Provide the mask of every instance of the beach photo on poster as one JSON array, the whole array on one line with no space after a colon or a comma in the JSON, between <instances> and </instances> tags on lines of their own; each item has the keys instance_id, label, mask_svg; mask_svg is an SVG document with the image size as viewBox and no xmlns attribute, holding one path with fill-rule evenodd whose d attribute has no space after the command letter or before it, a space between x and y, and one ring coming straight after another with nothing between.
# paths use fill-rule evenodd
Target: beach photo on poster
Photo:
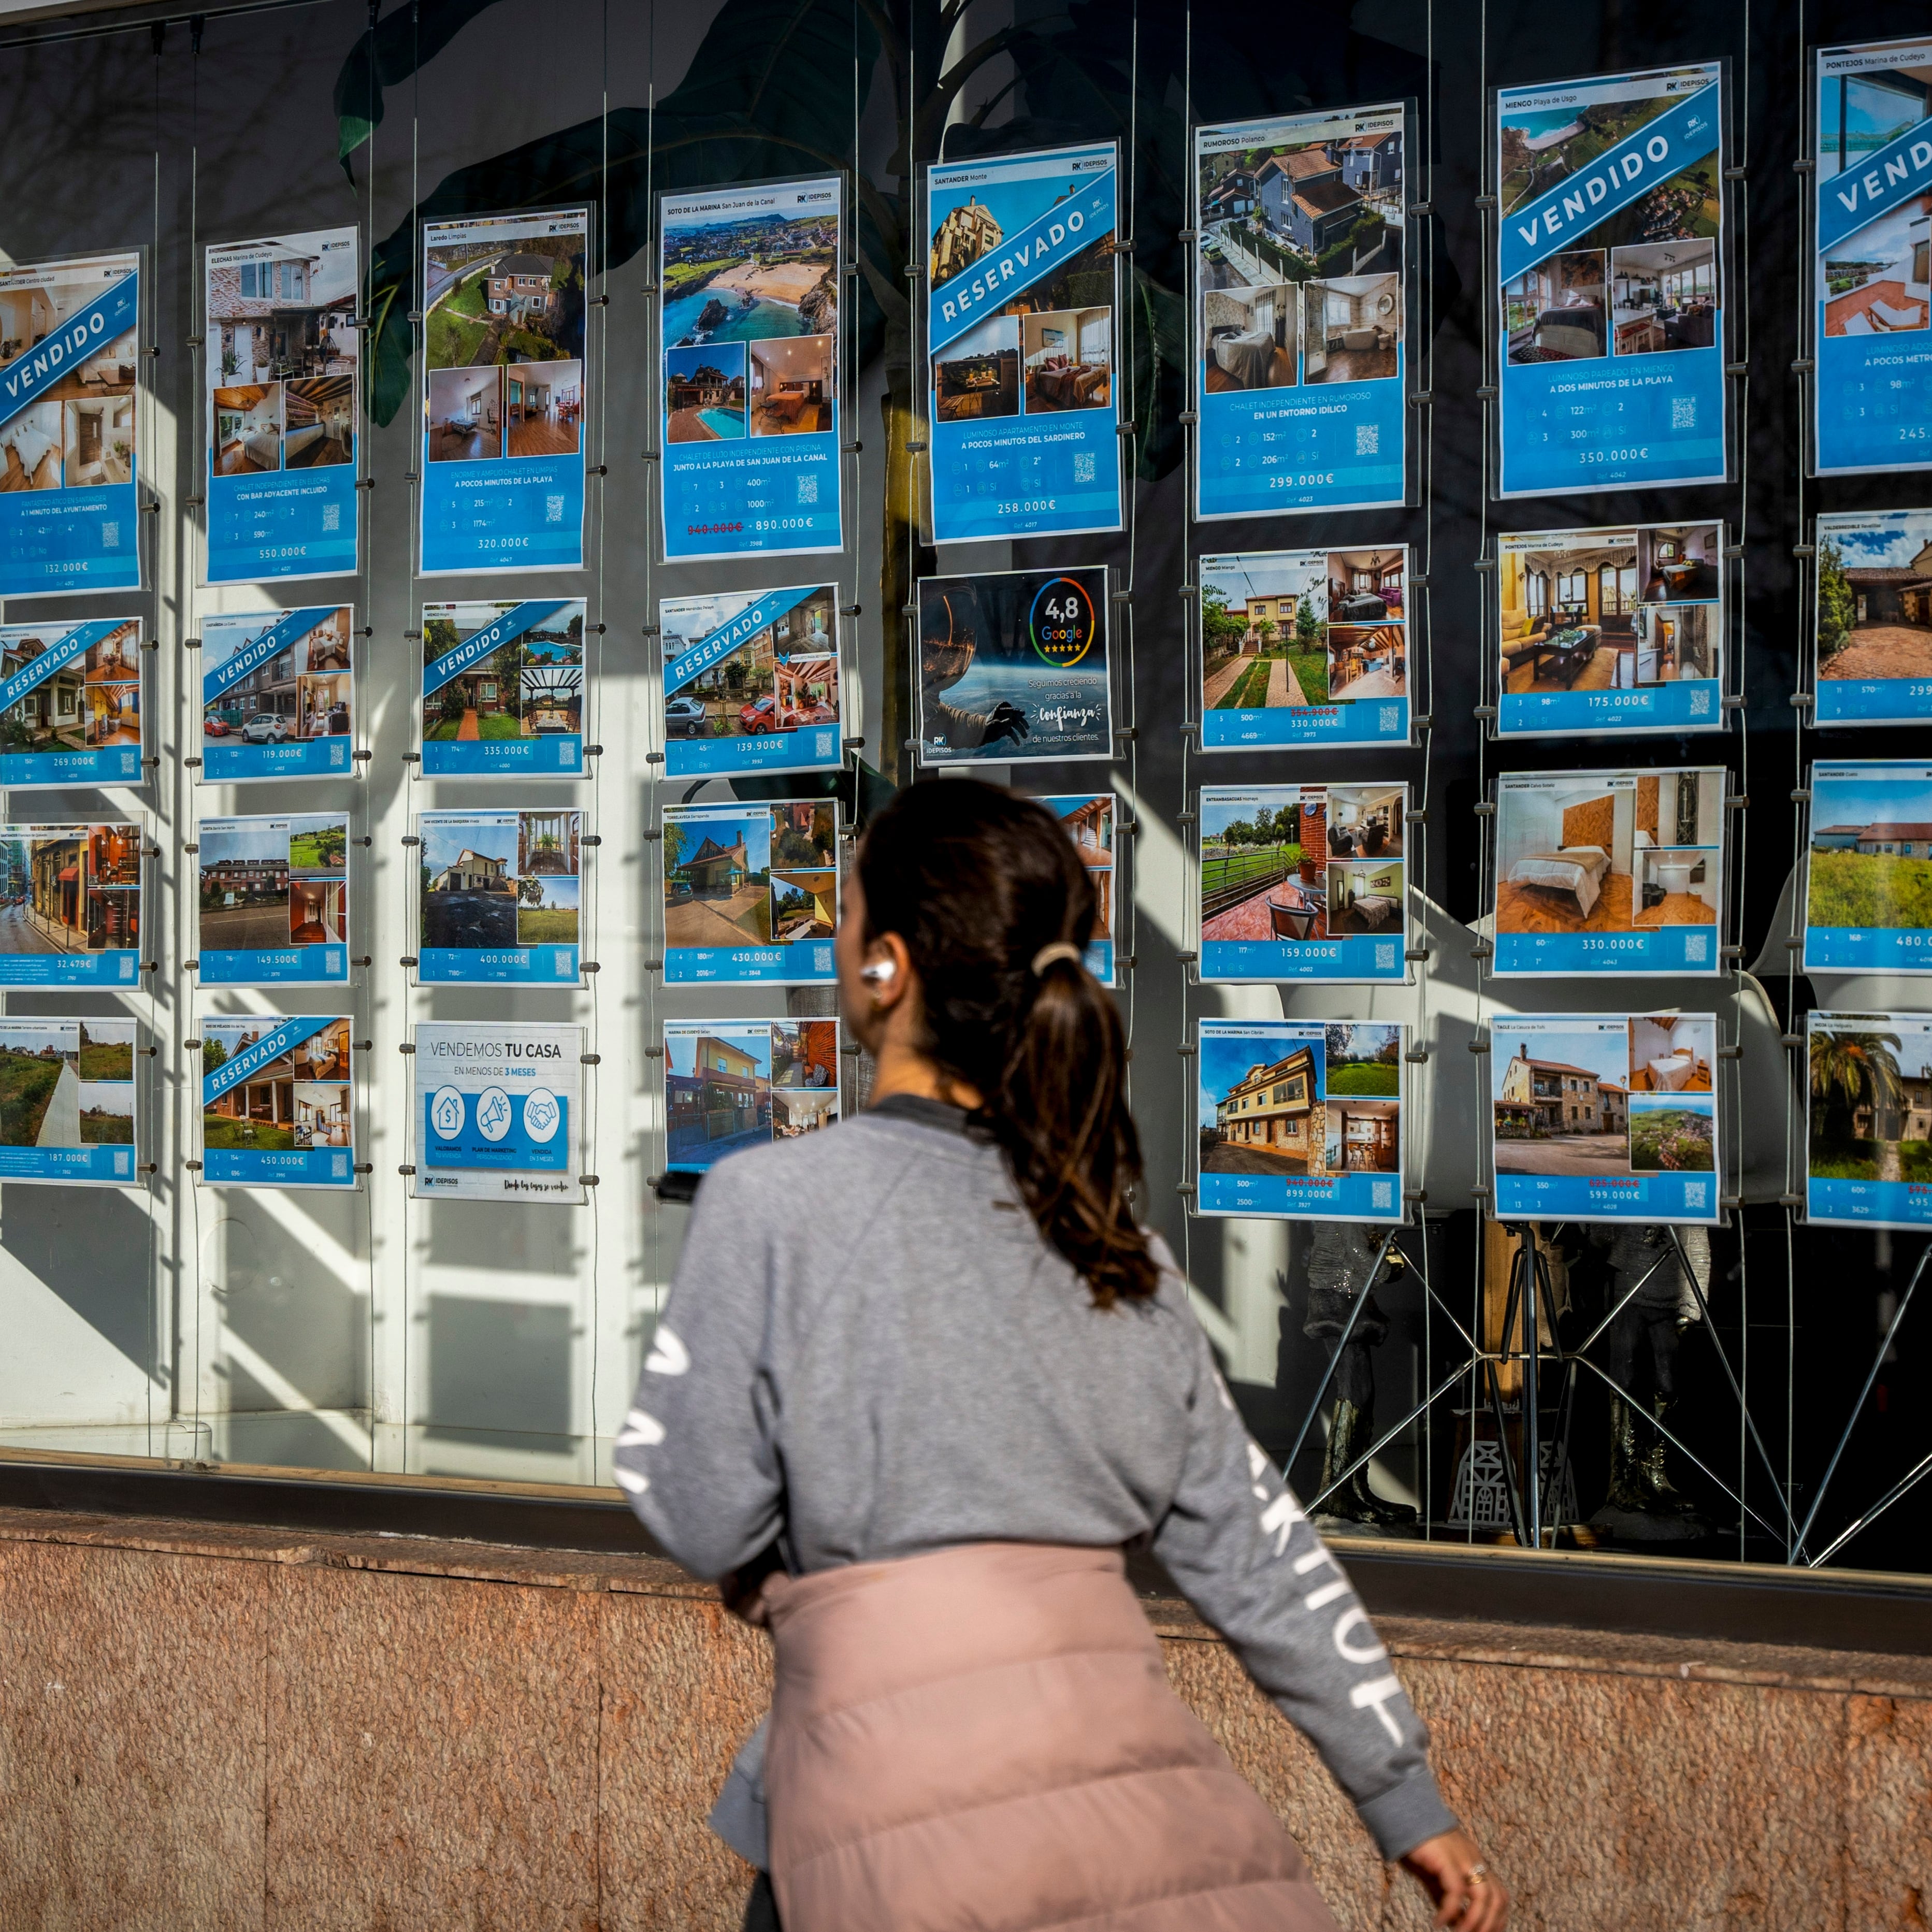
<instances>
[{"instance_id":1,"label":"beach photo on poster","mask_svg":"<svg viewBox=\"0 0 1932 1932\"><path fill-rule=\"evenodd\" d=\"M1847 724L1916 722L1932 715L1932 508L1836 513L1817 518L1815 624L1816 701L1819 722Z\"/></svg>"},{"instance_id":2,"label":"beach photo on poster","mask_svg":"<svg viewBox=\"0 0 1932 1932\"><path fill-rule=\"evenodd\" d=\"M141 928L140 887L145 834L136 823L109 823L0 826L0 986L134 983Z\"/></svg>"},{"instance_id":3,"label":"beach photo on poster","mask_svg":"<svg viewBox=\"0 0 1932 1932\"><path fill-rule=\"evenodd\" d=\"M839 1038L836 1020L716 1020L668 1022L664 1029L668 1165L673 1171L702 1172L735 1152L794 1138L836 1123L839 1115Z\"/></svg>"},{"instance_id":4,"label":"beach photo on poster","mask_svg":"<svg viewBox=\"0 0 1932 1932\"><path fill-rule=\"evenodd\" d=\"M663 815L666 978L670 982L788 984L829 982L834 974L830 941L838 916L836 809L830 800L666 806Z\"/></svg>"},{"instance_id":5,"label":"beach photo on poster","mask_svg":"<svg viewBox=\"0 0 1932 1932\"><path fill-rule=\"evenodd\" d=\"M765 343L773 338L832 337L837 328L838 212L836 182L823 181L666 197L663 213L662 338L668 350L714 343Z\"/></svg>"},{"instance_id":6,"label":"beach photo on poster","mask_svg":"<svg viewBox=\"0 0 1932 1932\"><path fill-rule=\"evenodd\" d=\"M1038 800L1060 820L1080 858L1096 899L1094 924L1084 941L1084 958L1087 968L1105 986L1115 984L1116 908L1118 902L1115 841L1118 807L1114 794L1108 793L1046 796Z\"/></svg>"},{"instance_id":7,"label":"beach photo on poster","mask_svg":"<svg viewBox=\"0 0 1932 1932\"><path fill-rule=\"evenodd\" d=\"M202 619L202 780L208 784L249 779L351 774L355 688L352 662L354 614L347 605L328 605L282 610L208 614Z\"/></svg>"},{"instance_id":8,"label":"beach photo on poster","mask_svg":"<svg viewBox=\"0 0 1932 1932\"><path fill-rule=\"evenodd\" d=\"M132 618L0 626L0 785L26 787L77 783L139 783L142 777L142 620Z\"/></svg>"},{"instance_id":9,"label":"beach photo on poster","mask_svg":"<svg viewBox=\"0 0 1932 1932\"><path fill-rule=\"evenodd\" d=\"M1932 766L1909 762L1885 761L1814 766L1811 774L1804 958L1805 966L1846 970L1876 968L1906 973L1932 970Z\"/></svg>"},{"instance_id":10,"label":"beach photo on poster","mask_svg":"<svg viewBox=\"0 0 1932 1932\"><path fill-rule=\"evenodd\" d=\"M423 776L490 775L577 776L583 771L585 602L578 600L477 600L424 604L422 612L424 693L420 726Z\"/></svg>"}]
</instances>

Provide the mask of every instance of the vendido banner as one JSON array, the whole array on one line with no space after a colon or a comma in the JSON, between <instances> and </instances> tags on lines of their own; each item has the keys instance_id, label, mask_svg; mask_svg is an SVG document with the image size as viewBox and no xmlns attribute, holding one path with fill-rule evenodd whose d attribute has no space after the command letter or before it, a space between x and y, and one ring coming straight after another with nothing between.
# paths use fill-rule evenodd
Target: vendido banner
<instances>
[{"instance_id":1,"label":"vendido banner","mask_svg":"<svg viewBox=\"0 0 1932 1932\"><path fill-rule=\"evenodd\" d=\"M421 769L424 776L580 776L584 773L585 600L470 601L428 604L422 608L423 698L421 715Z\"/></svg>"},{"instance_id":2,"label":"vendido banner","mask_svg":"<svg viewBox=\"0 0 1932 1932\"><path fill-rule=\"evenodd\" d=\"M200 776L205 784L353 775L355 613L349 605L322 605L278 611L209 614L202 618L202 716Z\"/></svg>"}]
</instances>

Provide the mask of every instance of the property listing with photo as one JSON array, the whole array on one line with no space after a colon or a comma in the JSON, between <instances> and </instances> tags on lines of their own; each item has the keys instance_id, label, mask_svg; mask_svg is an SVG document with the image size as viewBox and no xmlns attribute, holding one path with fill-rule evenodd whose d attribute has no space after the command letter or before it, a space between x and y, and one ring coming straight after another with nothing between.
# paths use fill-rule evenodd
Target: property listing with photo
<instances>
[{"instance_id":1,"label":"property listing with photo","mask_svg":"<svg viewBox=\"0 0 1932 1932\"><path fill-rule=\"evenodd\" d=\"M843 543L838 380L841 366L840 277L844 177L838 176L661 196L659 202L662 540L666 560L838 551Z\"/></svg>"},{"instance_id":2,"label":"property listing with photo","mask_svg":"<svg viewBox=\"0 0 1932 1932\"><path fill-rule=\"evenodd\" d=\"M1396 1222L1404 1218L1403 1063L1406 1029L1400 1024L1351 1022L1203 1019L1198 1024L1198 1212L1203 1215Z\"/></svg>"},{"instance_id":3,"label":"property listing with photo","mask_svg":"<svg viewBox=\"0 0 1932 1932\"><path fill-rule=\"evenodd\" d=\"M1862 1014L1813 1010L1807 1015L1804 1074L1807 1106L1806 1219L1813 1224L1924 1230L1932 1226L1932 1013L1894 1012Z\"/></svg>"},{"instance_id":4,"label":"property listing with photo","mask_svg":"<svg viewBox=\"0 0 1932 1932\"><path fill-rule=\"evenodd\" d=\"M840 1028L837 1020L790 1018L781 1020L723 1018L667 1022L663 1032L668 1166L670 1172L701 1174L727 1156L745 1148L788 1139L835 1124L840 1117Z\"/></svg>"},{"instance_id":5,"label":"property listing with photo","mask_svg":"<svg viewBox=\"0 0 1932 1932\"><path fill-rule=\"evenodd\" d=\"M1102 986L1112 988L1116 985L1118 892L1115 836L1122 814L1118 796L1110 793L1046 796L1037 800L1060 820L1078 851L1095 895L1095 918L1083 951L1085 967Z\"/></svg>"},{"instance_id":6,"label":"property listing with photo","mask_svg":"<svg viewBox=\"0 0 1932 1932\"><path fill-rule=\"evenodd\" d=\"M1401 982L1406 978L1406 787L1398 783L1202 788L1199 796L1200 977L1203 982Z\"/></svg>"},{"instance_id":7,"label":"property listing with photo","mask_svg":"<svg viewBox=\"0 0 1932 1932\"><path fill-rule=\"evenodd\" d=\"M1107 569L1103 566L1079 566L1063 571L1025 570L923 578L917 584L919 760L927 766L998 764L1041 758L1064 761L1111 758L1114 744Z\"/></svg>"},{"instance_id":8,"label":"property listing with photo","mask_svg":"<svg viewBox=\"0 0 1932 1932\"><path fill-rule=\"evenodd\" d=\"M1710 523L1503 535L1498 541L1498 734L1522 736L1722 730L1725 727L1721 698L1724 573L1723 525Z\"/></svg>"},{"instance_id":9,"label":"property listing with photo","mask_svg":"<svg viewBox=\"0 0 1932 1932\"><path fill-rule=\"evenodd\" d=\"M1820 514L1815 525L1814 716L1820 726L1921 724L1932 718L1932 508L1864 511ZM1928 335L1926 356L1932 364L1932 335Z\"/></svg>"},{"instance_id":10,"label":"property listing with photo","mask_svg":"<svg viewBox=\"0 0 1932 1932\"><path fill-rule=\"evenodd\" d=\"M210 245L204 250L208 499L205 580L212 585L350 574L357 568L359 494L356 485L358 416L360 263L358 230L350 226Z\"/></svg>"},{"instance_id":11,"label":"property listing with photo","mask_svg":"<svg viewBox=\"0 0 1932 1932\"><path fill-rule=\"evenodd\" d=\"M1497 780L1493 974L1498 976L1715 976L1720 971L1724 901L1725 769L1706 768L1505 775Z\"/></svg>"},{"instance_id":12,"label":"property listing with photo","mask_svg":"<svg viewBox=\"0 0 1932 1932\"><path fill-rule=\"evenodd\" d=\"M1814 135L1814 463L1816 474L1883 473L1932 467L1924 425L1932 416L1932 268L1928 268L1928 213L1932 213L1932 36L1816 50Z\"/></svg>"},{"instance_id":13,"label":"property listing with photo","mask_svg":"<svg viewBox=\"0 0 1932 1932\"><path fill-rule=\"evenodd\" d=\"M1909 974L1932 973L1932 766L1904 760L1813 766L1810 777L1802 970Z\"/></svg>"},{"instance_id":14,"label":"property listing with photo","mask_svg":"<svg viewBox=\"0 0 1932 1932\"><path fill-rule=\"evenodd\" d=\"M416 823L420 941L415 968L418 983L489 983L556 986L581 985L581 894L584 836L582 812L567 808L538 810L435 811L422 813Z\"/></svg>"},{"instance_id":15,"label":"property listing with photo","mask_svg":"<svg viewBox=\"0 0 1932 1932\"><path fill-rule=\"evenodd\" d=\"M1313 748L1357 743L1407 743L1411 737L1406 592L1408 548L1400 544L1348 549L1204 556L1198 565L1202 653L1202 750L1206 751Z\"/></svg>"},{"instance_id":16,"label":"property listing with photo","mask_svg":"<svg viewBox=\"0 0 1932 1932\"><path fill-rule=\"evenodd\" d=\"M1724 337L1726 110L1721 64L1714 63L1498 90L1496 98L1500 326L1500 495L1572 494L1662 484L1722 482L1728 473Z\"/></svg>"},{"instance_id":17,"label":"property listing with photo","mask_svg":"<svg viewBox=\"0 0 1932 1932\"><path fill-rule=\"evenodd\" d=\"M202 1015L196 1018L202 1070L201 1182L206 1185L350 1190L358 1186L352 1018L345 1016Z\"/></svg>"},{"instance_id":18,"label":"property listing with photo","mask_svg":"<svg viewBox=\"0 0 1932 1932\"><path fill-rule=\"evenodd\" d=\"M136 617L0 626L0 788L22 788L82 784L140 784L142 782L142 620Z\"/></svg>"},{"instance_id":19,"label":"property listing with photo","mask_svg":"<svg viewBox=\"0 0 1932 1932\"><path fill-rule=\"evenodd\" d=\"M202 712L199 779L206 784L354 775L356 623L352 607L342 604L264 612L209 614L200 619Z\"/></svg>"},{"instance_id":20,"label":"property listing with photo","mask_svg":"<svg viewBox=\"0 0 1932 1932\"><path fill-rule=\"evenodd\" d=\"M413 1028L412 1066L416 1120L413 1197L581 1205L586 1198L588 1123L584 1088L586 1029L572 1023L490 1022L419 1022Z\"/></svg>"},{"instance_id":21,"label":"property listing with photo","mask_svg":"<svg viewBox=\"0 0 1932 1932\"><path fill-rule=\"evenodd\" d=\"M346 983L349 980L350 822L346 812L290 815L202 818L196 828L198 881L198 976L203 987Z\"/></svg>"},{"instance_id":22,"label":"property listing with photo","mask_svg":"<svg viewBox=\"0 0 1932 1932\"><path fill-rule=\"evenodd\" d=\"M1490 1024L1495 1212L1498 1219L1716 1224L1723 1188L1715 1084L1719 1036L1714 1015L1670 1013L1646 1016L1582 1014L1497 1016Z\"/></svg>"},{"instance_id":23,"label":"property listing with photo","mask_svg":"<svg viewBox=\"0 0 1932 1932\"><path fill-rule=\"evenodd\" d=\"M838 590L832 584L724 592L662 600L658 608L662 662L662 723L666 776L674 779L838 770L844 762Z\"/></svg>"},{"instance_id":24,"label":"property listing with photo","mask_svg":"<svg viewBox=\"0 0 1932 1932\"><path fill-rule=\"evenodd\" d=\"M826 800L664 806L662 814L665 938L664 978L670 984L830 984L836 977L832 943L839 908L836 804Z\"/></svg>"},{"instance_id":25,"label":"property listing with photo","mask_svg":"<svg viewBox=\"0 0 1932 1932\"><path fill-rule=\"evenodd\" d=\"M136 457L141 310L140 254L132 251L32 264L0 262L0 598L59 595L142 586Z\"/></svg>"},{"instance_id":26,"label":"property listing with photo","mask_svg":"<svg viewBox=\"0 0 1932 1932\"><path fill-rule=\"evenodd\" d=\"M0 1179L54 1184L131 1186L142 1185L135 1066L140 1029L136 1021L89 1016L74 1018L0 1018Z\"/></svg>"},{"instance_id":27,"label":"property listing with photo","mask_svg":"<svg viewBox=\"0 0 1932 1932\"><path fill-rule=\"evenodd\" d=\"M1392 104L1198 128L1195 135L1197 457L1195 508L1202 520L1402 503L1406 492L1404 385L1407 320L1403 262L1408 128L1403 105Z\"/></svg>"},{"instance_id":28,"label":"property listing with photo","mask_svg":"<svg viewBox=\"0 0 1932 1932\"><path fill-rule=\"evenodd\" d=\"M424 575L580 568L584 562L588 209L577 208L422 223L421 262L424 376L419 569Z\"/></svg>"},{"instance_id":29,"label":"property listing with photo","mask_svg":"<svg viewBox=\"0 0 1932 1932\"><path fill-rule=\"evenodd\" d=\"M1118 530L1122 527L1119 286L1116 236L1119 152L1112 142L927 167L925 177L928 259L926 346L930 373L930 536L934 543Z\"/></svg>"},{"instance_id":30,"label":"property listing with photo","mask_svg":"<svg viewBox=\"0 0 1932 1932\"><path fill-rule=\"evenodd\" d=\"M420 747L422 776L578 777L584 775L585 599L476 601L427 604L422 609L422 693Z\"/></svg>"},{"instance_id":31,"label":"property listing with photo","mask_svg":"<svg viewBox=\"0 0 1932 1932\"><path fill-rule=\"evenodd\" d=\"M146 820L0 825L0 988L68 987L131 988L140 983L144 860L148 850Z\"/></svg>"}]
</instances>

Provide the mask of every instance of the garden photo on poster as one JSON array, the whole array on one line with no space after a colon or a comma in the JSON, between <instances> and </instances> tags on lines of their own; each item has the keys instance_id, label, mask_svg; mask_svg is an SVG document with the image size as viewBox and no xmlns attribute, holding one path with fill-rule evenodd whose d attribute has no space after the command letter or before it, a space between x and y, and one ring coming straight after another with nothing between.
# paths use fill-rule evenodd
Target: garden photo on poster
<instances>
[{"instance_id":1,"label":"garden photo on poster","mask_svg":"<svg viewBox=\"0 0 1932 1932\"><path fill-rule=\"evenodd\" d=\"M421 629L423 658L421 753L422 776L580 776L584 772L586 600L568 599L433 603L422 607Z\"/></svg>"},{"instance_id":2,"label":"garden photo on poster","mask_svg":"<svg viewBox=\"0 0 1932 1932\"><path fill-rule=\"evenodd\" d=\"M142 620L110 618L0 626L0 787L24 788L75 784L140 784L142 780Z\"/></svg>"},{"instance_id":3,"label":"garden photo on poster","mask_svg":"<svg viewBox=\"0 0 1932 1932\"><path fill-rule=\"evenodd\" d=\"M142 924L141 891L146 841L145 820L0 826L0 988L87 986L130 987L139 982Z\"/></svg>"},{"instance_id":4,"label":"garden photo on poster","mask_svg":"<svg viewBox=\"0 0 1932 1932\"><path fill-rule=\"evenodd\" d=\"M1814 695L1816 721L1821 726L1922 723L1932 717L1932 508L1822 514L1815 526Z\"/></svg>"},{"instance_id":5,"label":"garden photo on poster","mask_svg":"<svg viewBox=\"0 0 1932 1932\"><path fill-rule=\"evenodd\" d=\"M138 1184L137 1106L135 1068L139 1029L133 1019L46 1017L0 1018L0 1178L63 1184L128 1186Z\"/></svg>"},{"instance_id":6,"label":"garden photo on poster","mask_svg":"<svg viewBox=\"0 0 1932 1932\"><path fill-rule=\"evenodd\" d=\"M349 816L339 813L202 819L196 827L199 923L198 974L203 986L347 982L350 975L348 910L350 883Z\"/></svg>"},{"instance_id":7,"label":"garden photo on poster","mask_svg":"<svg viewBox=\"0 0 1932 1932\"><path fill-rule=\"evenodd\" d=\"M1805 1071L1807 1106L1807 1220L1820 1224L1916 1228L1932 1227L1932 1015L1912 1012L1846 1013L1813 1010L1807 1016Z\"/></svg>"},{"instance_id":8,"label":"garden photo on poster","mask_svg":"<svg viewBox=\"0 0 1932 1932\"><path fill-rule=\"evenodd\" d=\"M840 1029L836 1019L789 1018L778 1021L715 1019L667 1022L664 1035L668 1168L674 1172L700 1173L743 1148L793 1138L834 1124L839 1118Z\"/></svg>"},{"instance_id":9,"label":"garden photo on poster","mask_svg":"<svg viewBox=\"0 0 1932 1932\"><path fill-rule=\"evenodd\" d=\"M353 774L355 614L349 605L326 605L274 611L208 614L201 620L202 718L200 778L206 784Z\"/></svg>"},{"instance_id":10,"label":"garden photo on poster","mask_svg":"<svg viewBox=\"0 0 1932 1932\"><path fill-rule=\"evenodd\" d=\"M668 983L784 984L829 983L836 977L832 943L838 916L837 807L832 800L824 800L664 806L662 818L664 890L665 977Z\"/></svg>"},{"instance_id":11,"label":"garden photo on poster","mask_svg":"<svg viewBox=\"0 0 1932 1932\"><path fill-rule=\"evenodd\" d=\"M352 1188L356 1185L356 1115L352 1065L352 1021L346 1016L203 1015L197 1019L202 1070L201 1178L205 1184L267 1186Z\"/></svg>"},{"instance_id":12,"label":"garden photo on poster","mask_svg":"<svg viewBox=\"0 0 1932 1932\"><path fill-rule=\"evenodd\" d=\"M425 812L417 823L421 942L416 970L418 983L489 982L564 986L580 984L580 918L584 831L581 812L568 809Z\"/></svg>"},{"instance_id":13,"label":"garden photo on poster","mask_svg":"<svg viewBox=\"0 0 1932 1932\"><path fill-rule=\"evenodd\" d=\"M584 1083L585 1029L571 1023L418 1022L412 1035L417 1156L411 1191L416 1198L509 1201L580 1205L585 1198L588 1124Z\"/></svg>"},{"instance_id":14,"label":"garden photo on poster","mask_svg":"<svg viewBox=\"0 0 1932 1932\"><path fill-rule=\"evenodd\" d=\"M1912 974L1932 972L1932 766L1905 760L1813 766L1810 780L1802 969Z\"/></svg>"}]
</instances>

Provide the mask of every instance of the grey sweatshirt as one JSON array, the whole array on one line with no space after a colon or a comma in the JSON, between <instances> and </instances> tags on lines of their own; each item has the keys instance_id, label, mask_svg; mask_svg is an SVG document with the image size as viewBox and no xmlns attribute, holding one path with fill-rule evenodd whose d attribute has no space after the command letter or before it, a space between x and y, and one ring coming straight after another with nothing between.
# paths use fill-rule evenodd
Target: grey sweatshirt
<instances>
[{"instance_id":1,"label":"grey sweatshirt","mask_svg":"<svg viewBox=\"0 0 1932 1932\"><path fill-rule=\"evenodd\" d=\"M1104 1311L1035 1226L997 1149L968 1138L959 1110L899 1096L833 1129L731 1156L707 1176L614 1458L616 1478L648 1529L680 1563L707 1580L740 1568L773 1544L794 1575L994 1540L1108 1547L1144 1537L1193 1608L1228 1640L1256 1682L1310 1738L1389 1858L1454 1826L1426 1761L1426 1736L1346 1576L1238 1415L1168 1256L1156 1298ZM761 1736L746 1748L714 1822L740 1852L760 1864Z\"/></svg>"}]
</instances>

